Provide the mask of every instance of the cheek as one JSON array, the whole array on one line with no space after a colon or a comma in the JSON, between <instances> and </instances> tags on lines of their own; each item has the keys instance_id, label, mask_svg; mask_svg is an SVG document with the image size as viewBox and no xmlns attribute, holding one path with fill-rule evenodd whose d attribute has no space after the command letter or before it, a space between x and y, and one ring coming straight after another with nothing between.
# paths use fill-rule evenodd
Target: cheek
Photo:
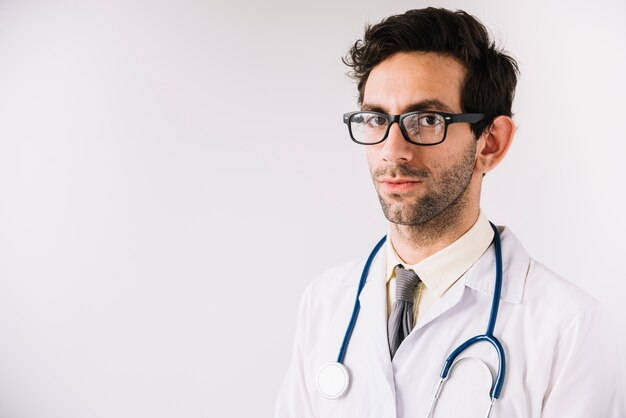
<instances>
[{"instance_id":1,"label":"cheek","mask_svg":"<svg viewBox=\"0 0 626 418\"><path fill-rule=\"evenodd\" d=\"M446 176L452 173L456 174L465 173L467 176L468 170L475 171L477 164L476 159L476 149L472 143L466 143L464 147L458 146L449 146L444 149L440 149L441 153L437 156L429 159L427 163L428 169L434 177L440 178L442 176Z\"/></svg>"},{"instance_id":2,"label":"cheek","mask_svg":"<svg viewBox=\"0 0 626 418\"><path fill-rule=\"evenodd\" d=\"M483 152L485 145L485 140L481 138L476 141L475 164L475 171L480 172L484 172L486 168L487 161Z\"/></svg>"},{"instance_id":3,"label":"cheek","mask_svg":"<svg viewBox=\"0 0 626 418\"><path fill-rule=\"evenodd\" d=\"M365 154L370 171L373 172L378 165L379 163L379 153L377 149L379 147L375 145L370 145L372 146L367 146L365 150Z\"/></svg>"}]
</instances>

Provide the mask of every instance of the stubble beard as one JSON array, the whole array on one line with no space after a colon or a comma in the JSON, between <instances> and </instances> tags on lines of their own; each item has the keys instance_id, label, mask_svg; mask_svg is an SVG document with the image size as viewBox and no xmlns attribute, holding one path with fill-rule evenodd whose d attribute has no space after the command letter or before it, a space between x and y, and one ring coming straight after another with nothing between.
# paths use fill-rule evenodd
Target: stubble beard
<instances>
[{"instance_id":1,"label":"stubble beard","mask_svg":"<svg viewBox=\"0 0 626 418\"><path fill-rule=\"evenodd\" d=\"M385 216L389 221L395 224L408 226L417 233L425 238L432 235L433 238L454 227L462 220L469 203L468 189L471 182L475 162L476 142L472 140L470 144L463 152L459 161L450 167L436 174L435 178L429 173L424 170L417 170L405 165L392 165L373 174L374 178L384 175L391 176L397 175L412 178L424 182L429 189L426 194L420 197L410 197L400 194L391 194L384 196L377 190L380 203Z\"/></svg>"}]
</instances>

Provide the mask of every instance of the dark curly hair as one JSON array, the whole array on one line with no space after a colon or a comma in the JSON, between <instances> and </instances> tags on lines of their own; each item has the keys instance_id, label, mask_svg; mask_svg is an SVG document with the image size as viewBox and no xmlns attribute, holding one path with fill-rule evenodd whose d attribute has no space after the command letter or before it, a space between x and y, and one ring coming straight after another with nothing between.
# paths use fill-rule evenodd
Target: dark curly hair
<instances>
[{"instance_id":1,"label":"dark curly hair","mask_svg":"<svg viewBox=\"0 0 626 418\"><path fill-rule=\"evenodd\" d=\"M426 8L407 11L403 14L391 16L374 25L366 25L363 39L356 42L342 61L352 69L348 74L357 81L359 94L358 103L362 105L365 86L370 73L374 67L395 53L415 51L434 52L454 57L465 65L467 72L461 90L461 103L463 112L475 113L485 113L486 119L472 125L474 136L479 137L498 115L513 116L511 111L519 70L516 61L495 45L483 24L474 17L461 10L455 11L439 8Z\"/></svg>"}]
</instances>

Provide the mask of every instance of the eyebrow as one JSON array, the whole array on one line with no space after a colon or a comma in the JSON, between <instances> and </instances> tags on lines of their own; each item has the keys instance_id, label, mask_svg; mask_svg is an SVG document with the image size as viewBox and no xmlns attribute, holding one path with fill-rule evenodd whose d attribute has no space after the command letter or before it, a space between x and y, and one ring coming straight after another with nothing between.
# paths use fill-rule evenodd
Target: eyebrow
<instances>
[{"instance_id":1,"label":"eyebrow","mask_svg":"<svg viewBox=\"0 0 626 418\"><path fill-rule=\"evenodd\" d=\"M449 113L455 113L449 106L437 99L426 99L409 105L403 108L401 113L406 113L416 111L441 111ZM384 106L372 103L364 103L361 108L361 110L366 111L374 111L384 113L388 113Z\"/></svg>"}]
</instances>

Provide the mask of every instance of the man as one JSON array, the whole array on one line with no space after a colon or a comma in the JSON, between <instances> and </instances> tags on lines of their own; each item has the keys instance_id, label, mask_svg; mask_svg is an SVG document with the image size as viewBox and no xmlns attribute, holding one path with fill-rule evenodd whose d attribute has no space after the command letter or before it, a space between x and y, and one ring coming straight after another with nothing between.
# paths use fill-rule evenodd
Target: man
<instances>
[{"instance_id":1,"label":"man","mask_svg":"<svg viewBox=\"0 0 626 418\"><path fill-rule=\"evenodd\" d=\"M491 416L496 417L589 418L626 417L618 357L608 337L603 312L596 301L530 257L507 227L493 227L479 208L482 178L501 162L510 146L515 132L511 109L517 77L516 61L495 48L482 24L466 13L430 8L393 16L367 29L363 40L356 43L345 60L358 82L360 111L343 115L353 141L364 145L373 182L389 226L387 241L373 254L369 271L362 272L364 262L339 266L316 279L306 290L300 307L293 358L277 402L276 417L452 417ZM460 345L477 334L482 336L455 359L436 403L431 403L445 359ZM495 283L500 246L503 272L500 292ZM360 301L346 333L358 289ZM361 275L365 278L362 290L358 288Z\"/></svg>"}]
</instances>

